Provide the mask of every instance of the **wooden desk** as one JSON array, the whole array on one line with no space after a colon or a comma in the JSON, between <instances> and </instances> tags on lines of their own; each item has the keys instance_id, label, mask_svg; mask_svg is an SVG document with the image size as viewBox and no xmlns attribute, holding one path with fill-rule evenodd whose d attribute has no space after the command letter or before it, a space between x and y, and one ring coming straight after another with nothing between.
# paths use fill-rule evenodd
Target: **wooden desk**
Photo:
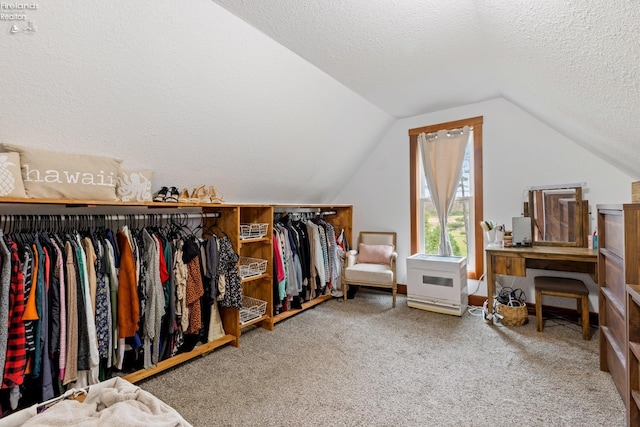
<instances>
[{"instance_id":1,"label":"wooden desk","mask_svg":"<svg viewBox=\"0 0 640 427\"><path fill-rule=\"evenodd\" d=\"M493 315L493 298L495 294L495 274L525 277L527 268L589 273L597 283L597 271L598 251L593 249L570 247L544 246L534 246L526 248L495 248L489 247L485 249L487 269L486 277L488 300L488 313ZM491 316L489 323L493 324L493 316Z\"/></svg>"}]
</instances>

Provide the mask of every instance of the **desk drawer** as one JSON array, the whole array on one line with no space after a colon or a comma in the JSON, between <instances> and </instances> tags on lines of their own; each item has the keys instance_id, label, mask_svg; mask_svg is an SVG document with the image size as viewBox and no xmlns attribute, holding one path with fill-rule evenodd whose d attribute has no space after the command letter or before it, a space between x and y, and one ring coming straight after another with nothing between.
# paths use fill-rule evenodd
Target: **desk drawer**
<instances>
[{"instance_id":1,"label":"desk drawer","mask_svg":"<svg viewBox=\"0 0 640 427\"><path fill-rule=\"evenodd\" d=\"M493 265L493 269L496 274L516 276L524 277L526 273L525 260L524 258L504 256L498 256L492 256Z\"/></svg>"}]
</instances>

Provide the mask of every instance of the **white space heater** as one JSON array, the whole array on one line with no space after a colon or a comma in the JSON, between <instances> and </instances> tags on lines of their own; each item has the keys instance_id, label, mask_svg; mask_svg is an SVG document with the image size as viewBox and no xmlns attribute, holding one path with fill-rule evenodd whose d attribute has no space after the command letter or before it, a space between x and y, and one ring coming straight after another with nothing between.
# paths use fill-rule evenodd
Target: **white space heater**
<instances>
[{"instance_id":1,"label":"white space heater","mask_svg":"<svg viewBox=\"0 0 640 427\"><path fill-rule=\"evenodd\" d=\"M467 310L468 300L466 257L444 256L421 254L416 254L407 258L407 303L409 307L432 311L441 313L461 316Z\"/></svg>"}]
</instances>

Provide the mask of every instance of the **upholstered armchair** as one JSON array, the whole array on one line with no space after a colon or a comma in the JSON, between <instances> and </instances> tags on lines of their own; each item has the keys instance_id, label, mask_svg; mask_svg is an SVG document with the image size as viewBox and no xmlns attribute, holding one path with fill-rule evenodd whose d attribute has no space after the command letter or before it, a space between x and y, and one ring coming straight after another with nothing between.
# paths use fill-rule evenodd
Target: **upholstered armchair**
<instances>
[{"instance_id":1,"label":"upholstered armchair","mask_svg":"<svg viewBox=\"0 0 640 427\"><path fill-rule=\"evenodd\" d=\"M364 231L359 233L357 250L348 251L345 255L345 261L342 274L343 296L345 303L347 299L347 284L373 287L386 288L392 289L393 305L394 309L396 305L397 284L396 267L396 232L382 232Z\"/></svg>"}]
</instances>

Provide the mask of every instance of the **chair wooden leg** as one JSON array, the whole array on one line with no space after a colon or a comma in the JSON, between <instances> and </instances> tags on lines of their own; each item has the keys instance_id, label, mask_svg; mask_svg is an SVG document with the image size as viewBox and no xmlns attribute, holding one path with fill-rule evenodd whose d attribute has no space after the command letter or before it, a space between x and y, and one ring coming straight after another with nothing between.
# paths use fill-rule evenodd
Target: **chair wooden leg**
<instances>
[{"instance_id":1,"label":"chair wooden leg","mask_svg":"<svg viewBox=\"0 0 640 427\"><path fill-rule=\"evenodd\" d=\"M393 299L392 306L394 309L396 306L396 299L397 289L398 288L394 287L392 289L392 295Z\"/></svg>"},{"instance_id":2,"label":"chair wooden leg","mask_svg":"<svg viewBox=\"0 0 640 427\"><path fill-rule=\"evenodd\" d=\"M585 295L581 298L582 302L582 315L583 337L584 340L590 340L590 331L589 316L588 301L588 297L589 296Z\"/></svg>"},{"instance_id":3,"label":"chair wooden leg","mask_svg":"<svg viewBox=\"0 0 640 427\"><path fill-rule=\"evenodd\" d=\"M582 307L583 299L581 296L580 298L576 298L577 308L576 308L578 316L578 324L581 325L583 324L582 315Z\"/></svg>"},{"instance_id":4,"label":"chair wooden leg","mask_svg":"<svg viewBox=\"0 0 640 427\"><path fill-rule=\"evenodd\" d=\"M537 331L542 333L543 329L542 308L542 295L541 291L536 290L535 295L536 315Z\"/></svg>"},{"instance_id":5,"label":"chair wooden leg","mask_svg":"<svg viewBox=\"0 0 640 427\"><path fill-rule=\"evenodd\" d=\"M349 285L345 282L343 280L343 302L347 303L347 291L349 287Z\"/></svg>"}]
</instances>

